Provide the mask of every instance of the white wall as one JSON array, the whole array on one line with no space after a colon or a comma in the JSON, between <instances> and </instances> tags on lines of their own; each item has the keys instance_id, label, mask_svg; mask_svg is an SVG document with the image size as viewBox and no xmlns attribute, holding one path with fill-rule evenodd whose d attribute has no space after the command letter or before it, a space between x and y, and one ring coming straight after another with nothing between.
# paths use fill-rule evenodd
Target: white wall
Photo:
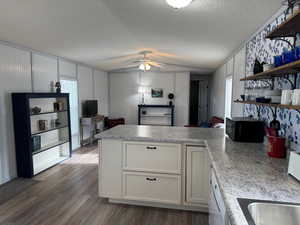
<instances>
[{"instance_id":1,"label":"white wall","mask_svg":"<svg viewBox=\"0 0 300 225\"><path fill-rule=\"evenodd\" d=\"M98 99L100 102L100 112L108 116L108 88L107 73L87 67L80 66L75 63L57 57L31 51L32 50L14 46L0 42L0 130L0 185L16 177L16 166L14 140L13 123L11 100L11 92L49 92L51 89L51 82L59 80L59 76L77 79L77 66L80 73L78 77L78 84L80 88L79 98L82 100L87 99Z\"/></svg>"},{"instance_id":2,"label":"white wall","mask_svg":"<svg viewBox=\"0 0 300 225\"><path fill-rule=\"evenodd\" d=\"M246 75L245 71L246 67L246 49L244 46L234 57L234 64L233 83L233 87L232 100L234 101L238 99L241 99L240 95L244 94L244 82L241 82L240 79L245 77ZM231 116L234 117L239 117L243 116L243 111L244 105L242 104L232 102L232 110Z\"/></svg>"},{"instance_id":3,"label":"white wall","mask_svg":"<svg viewBox=\"0 0 300 225\"><path fill-rule=\"evenodd\" d=\"M96 70L94 70L94 96L97 101L98 99L98 112L99 114L108 116L109 114L108 92L108 77L107 73L102 71Z\"/></svg>"},{"instance_id":4,"label":"white wall","mask_svg":"<svg viewBox=\"0 0 300 225\"><path fill-rule=\"evenodd\" d=\"M210 108L211 117L213 116L217 116L223 118L224 118L225 108L225 84L226 68L226 64L221 67L213 74L211 82L211 90L210 95L211 93Z\"/></svg>"},{"instance_id":5,"label":"white wall","mask_svg":"<svg viewBox=\"0 0 300 225\"><path fill-rule=\"evenodd\" d=\"M110 114L111 117L124 117L127 124L137 124L137 117L138 115L137 110L137 106L139 103L139 96L138 92L139 82L139 73L135 72L129 73L109 73L109 80Z\"/></svg>"},{"instance_id":6,"label":"white wall","mask_svg":"<svg viewBox=\"0 0 300 225\"><path fill-rule=\"evenodd\" d=\"M244 83L239 80L245 76L246 55L246 51L245 46L235 54L213 74L212 80L211 97L210 117L215 116L219 117L224 118L225 110L225 80L227 76L233 76L232 91L231 116L236 117L243 116L243 104L234 103L235 100L240 99L240 95L244 94Z\"/></svg>"},{"instance_id":7,"label":"white wall","mask_svg":"<svg viewBox=\"0 0 300 225\"><path fill-rule=\"evenodd\" d=\"M26 92L31 90L31 74L30 57L30 53L25 51L20 50L1 45L0 46L0 184L8 181L16 176L16 166L15 159L13 123L11 97L10 93L17 91L21 92L22 91Z\"/></svg>"},{"instance_id":8,"label":"white wall","mask_svg":"<svg viewBox=\"0 0 300 225\"><path fill-rule=\"evenodd\" d=\"M86 100L90 100L94 99L94 88L93 71L92 69L84 66L78 66L78 80L79 98L79 115L83 114L82 113L82 103Z\"/></svg>"},{"instance_id":9,"label":"white wall","mask_svg":"<svg viewBox=\"0 0 300 225\"><path fill-rule=\"evenodd\" d=\"M113 117L124 117L127 124L137 124L138 113L137 112L137 105L142 103L142 98L138 91L140 86L151 88L162 88L164 92L163 98L152 98L150 93L145 94L145 104L169 104L168 95L170 93L175 93L175 122L176 126L183 126L188 124L189 104L189 91L190 73L179 73L141 72L129 72L127 73L109 73L110 107L110 115Z\"/></svg>"},{"instance_id":10,"label":"white wall","mask_svg":"<svg viewBox=\"0 0 300 225\"><path fill-rule=\"evenodd\" d=\"M56 82L58 79L58 63L57 58L47 56L38 54L33 52L32 57L32 75L33 91L36 92L51 92L53 88L53 82Z\"/></svg>"}]
</instances>

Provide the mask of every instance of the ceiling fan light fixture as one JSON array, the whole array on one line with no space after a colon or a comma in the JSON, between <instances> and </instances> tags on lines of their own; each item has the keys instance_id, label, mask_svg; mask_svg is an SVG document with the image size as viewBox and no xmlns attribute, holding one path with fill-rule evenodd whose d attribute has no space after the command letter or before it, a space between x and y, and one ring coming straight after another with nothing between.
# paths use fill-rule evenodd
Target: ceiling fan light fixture
<instances>
[{"instance_id":1,"label":"ceiling fan light fixture","mask_svg":"<svg viewBox=\"0 0 300 225\"><path fill-rule=\"evenodd\" d=\"M149 71L151 69L151 65L147 63L143 63L139 65L139 69L143 71Z\"/></svg>"},{"instance_id":2,"label":"ceiling fan light fixture","mask_svg":"<svg viewBox=\"0 0 300 225\"><path fill-rule=\"evenodd\" d=\"M191 4L193 0L166 0L167 4L172 7L176 9L180 9L186 7Z\"/></svg>"},{"instance_id":3,"label":"ceiling fan light fixture","mask_svg":"<svg viewBox=\"0 0 300 225\"><path fill-rule=\"evenodd\" d=\"M143 71L145 71L145 65L144 64L140 64L139 69Z\"/></svg>"},{"instance_id":4,"label":"ceiling fan light fixture","mask_svg":"<svg viewBox=\"0 0 300 225\"><path fill-rule=\"evenodd\" d=\"M150 65L146 63L145 66L145 70L148 71L151 69L151 65Z\"/></svg>"}]
</instances>

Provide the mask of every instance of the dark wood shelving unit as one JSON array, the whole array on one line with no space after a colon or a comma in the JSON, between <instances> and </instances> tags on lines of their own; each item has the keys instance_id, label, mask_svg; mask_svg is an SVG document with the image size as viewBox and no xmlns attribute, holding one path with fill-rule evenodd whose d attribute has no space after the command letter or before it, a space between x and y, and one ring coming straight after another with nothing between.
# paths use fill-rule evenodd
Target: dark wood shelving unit
<instances>
[{"instance_id":1,"label":"dark wood shelving unit","mask_svg":"<svg viewBox=\"0 0 300 225\"><path fill-rule=\"evenodd\" d=\"M300 70L300 60L298 60L296 61L273 69L263 72L250 76L240 79L240 81L256 80L271 79L275 77L283 77L287 75L288 74L294 74L299 72Z\"/></svg>"},{"instance_id":2,"label":"dark wood shelving unit","mask_svg":"<svg viewBox=\"0 0 300 225\"><path fill-rule=\"evenodd\" d=\"M278 38L291 37L295 37L297 33L300 33L300 10L299 10L295 12L294 12L292 16L287 19L286 21L281 24L267 35L266 38L273 39Z\"/></svg>"},{"instance_id":3,"label":"dark wood shelving unit","mask_svg":"<svg viewBox=\"0 0 300 225\"><path fill-rule=\"evenodd\" d=\"M65 93L12 93L12 100L14 124L15 143L16 149L17 172L19 177L27 178L31 178L41 172L71 157L72 153L71 124L70 115L69 94ZM42 119L48 121L48 125L51 119L60 119L62 125L55 127L44 130L37 130L38 128L37 122ZM55 111L52 103L61 102L64 104L63 110ZM46 108L47 110L38 114L32 114L31 109L34 107ZM35 150L34 138L39 139L35 136L40 136L39 148ZM45 114L50 114L52 113L57 113L57 116L49 117ZM54 135L47 133L55 130L58 130ZM34 117L34 115L42 115L39 117ZM67 112L64 114L58 113L60 112Z\"/></svg>"}]
</instances>

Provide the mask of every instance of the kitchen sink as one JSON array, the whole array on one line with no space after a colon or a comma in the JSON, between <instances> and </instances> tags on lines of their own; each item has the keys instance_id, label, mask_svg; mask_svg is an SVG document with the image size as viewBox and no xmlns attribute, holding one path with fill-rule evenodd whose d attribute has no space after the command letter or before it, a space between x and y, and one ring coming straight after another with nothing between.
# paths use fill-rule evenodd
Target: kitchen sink
<instances>
[{"instance_id":1,"label":"kitchen sink","mask_svg":"<svg viewBox=\"0 0 300 225\"><path fill-rule=\"evenodd\" d=\"M264 201L260 200L244 199L239 198L238 201L247 221L249 225L300 225L300 204L288 203L282 202Z\"/></svg>"}]
</instances>

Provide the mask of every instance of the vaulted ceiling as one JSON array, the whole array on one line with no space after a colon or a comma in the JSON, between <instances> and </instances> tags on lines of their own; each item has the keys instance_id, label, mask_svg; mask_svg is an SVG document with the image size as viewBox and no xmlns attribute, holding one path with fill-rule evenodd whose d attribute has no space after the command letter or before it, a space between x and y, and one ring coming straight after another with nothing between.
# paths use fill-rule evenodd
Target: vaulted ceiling
<instances>
[{"instance_id":1,"label":"vaulted ceiling","mask_svg":"<svg viewBox=\"0 0 300 225\"><path fill-rule=\"evenodd\" d=\"M124 67L133 56L125 57L126 61L113 58L136 53L142 50L150 49L158 53L153 55L153 58L171 63L185 65L193 70L206 71L211 71L216 69L226 57L279 9L282 0L194 0L192 4L186 8L177 11L167 6L164 0L0 0L0 39L25 46L40 51L64 57L109 71Z\"/></svg>"}]
</instances>

